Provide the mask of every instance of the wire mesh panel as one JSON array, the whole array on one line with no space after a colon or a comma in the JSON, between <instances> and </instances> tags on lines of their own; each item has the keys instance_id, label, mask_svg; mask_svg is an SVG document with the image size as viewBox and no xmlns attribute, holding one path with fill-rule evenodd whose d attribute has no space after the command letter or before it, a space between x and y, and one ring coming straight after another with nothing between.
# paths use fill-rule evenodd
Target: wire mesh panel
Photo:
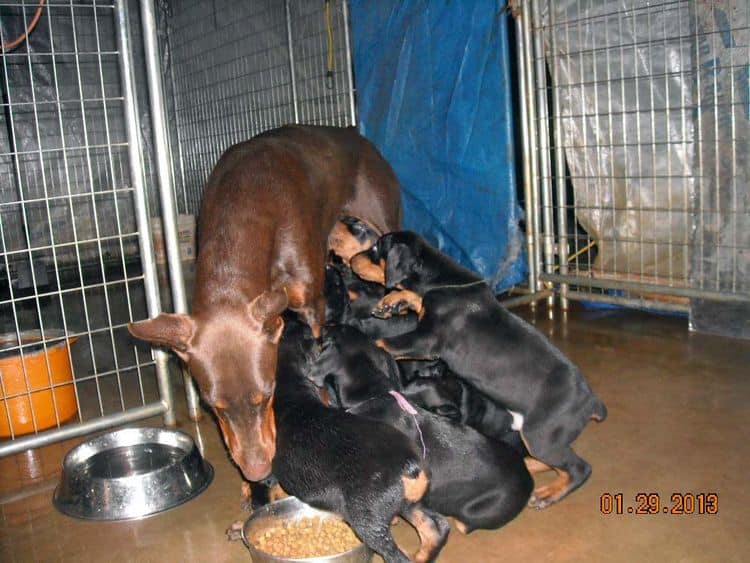
<instances>
[{"instance_id":1,"label":"wire mesh panel","mask_svg":"<svg viewBox=\"0 0 750 563\"><path fill-rule=\"evenodd\" d=\"M750 301L750 286L736 283L746 271L750 239L736 235L739 225L747 225L750 209L748 199L735 196L747 187L748 158L742 155L745 143L737 134L738 124L747 122L748 64L748 4L744 2L635 1L631 2L542 1L533 2L533 30L535 47L529 64L536 70L532 92L540 117L535 129L544 137L539 149L554 158L539 157L540 188L547 206L540 214L555 218L543 227L541 237L555 241L559 257L546 259L540 278L572 290L569 296L654 306L686 310L690 296ZM724 60L706 57L705 43L727 45ZM706 224L716 225L727 220L733 226L719 237L717 228L704 235ZM711 263L716 276L712 279L695 271ZM728 258L720 267L711 247ZM707 157L712 163L727 162L726 169L706 166ZM719 116L706 131L707 114Z\"/></svg>"},{"instance_id":2,"label":"wire mesh panel","mask_svg":"<svg viewBox=\"0 0 750 563\"><path fill-rule=\"evenodd\" d=\"M347 24L343 0L324 2L311 2L303 0L290 1L291 29L295 76L297 86L300 123L345 126L354 124L350 111L351 94L348 81L350 70L350 60L346 42Z\"/></svg>"},{"instance_id":3,"label":"wire mesh panel","mask_svg":"<svg viewBox=\"0 0 750 563\"><path fill-rule=\"evenodd\" d=\"M223 151L233 144L250 138L260 132L294 122L339 125L351 124L348 100L351 96L347 75L348 70L343 0L333 0L329 3L298 0L255 0L241 3L224 0L211 3L196 1L167 2L166 30L170 56L167 80L171 93L174 117L173 150L179 212L196 214L199 209L204 185L209 173Z\"/></svg>"},{"instance_id":4,"label":"wire mesh panel","mask_svg":"<svg viewBox=\"0 0 750 563\"><path fill-rule=\"evenodd\" d=\"M0 2L2 44L0 140L0 402L0 438L16 438L74 421L82 423L159 402L153 362L148 347L135 346L125 327L129 321L147 317L125 123L114 2L47 1L43 2Z\"/></svg>"}]
</instances>

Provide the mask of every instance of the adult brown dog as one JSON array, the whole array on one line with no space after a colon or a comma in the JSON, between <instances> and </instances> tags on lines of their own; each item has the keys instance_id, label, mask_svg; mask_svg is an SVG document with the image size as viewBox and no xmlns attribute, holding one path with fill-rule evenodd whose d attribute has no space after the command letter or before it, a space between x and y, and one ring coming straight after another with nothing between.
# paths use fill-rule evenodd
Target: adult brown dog
<instances>
[{"instance_id":1,"label":"adult brown dog","mask_svg":"<svg viewBox=\"0 0 750 563\"><path fill-rule=\"evenodd\" d=\"M284 325L280 315L287 307L297 312L318 337L325 316L324 267L329 249L347 260L373 242L358 240L344 222L356 218L381 234L400 227L400 190L395 174L375 148L352 128L285 126L229 148L217 163L207 182L200 218L196 274L191 315L161 314L157 318L129 325L132 336L171 348L188 366L199 387L202 398L215 412L230 454L248 481L259 481L269 474L276 447L273 399L279 340Z\"/></svg>"}]
</instances>

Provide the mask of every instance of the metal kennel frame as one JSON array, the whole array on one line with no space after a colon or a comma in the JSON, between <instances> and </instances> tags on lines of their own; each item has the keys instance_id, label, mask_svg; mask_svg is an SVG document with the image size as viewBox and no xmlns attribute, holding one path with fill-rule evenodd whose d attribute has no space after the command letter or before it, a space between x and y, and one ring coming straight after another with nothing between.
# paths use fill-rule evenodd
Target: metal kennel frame
<instances>
[{"instance_id":1,"label":"metal kennel frame","mask_svg":"<svg viewBox=\"0 0 750 563\"><path fill-rule=\"evenodd\" d=\"M287 122L354 125L355 107L347 7L345 0L322 2L258 0L244 3L152 0L0 0L1 15L3 112L4 137L0 132L0 324L13 336L10 344L0 346L0 359L15 354L21 358L24 392L7 391L5 374L0 373L0 413L13 428L12 405L20 399L32 406L33 432L0 440L0 456L160 414L168 426L176 423L166 353L130 339L125 326L131 321L156 316L162 308L149 217L161 216L173 311L188 312L177 227L177 212L197 214L205 181L218 156L230 145ZM65 349L73 374L70 383L57 382L47 360L45 385L30 385L25 359L34 345L47 352L73 339L78 341ZM47 392L53 403L54 425L49 431L38 427L32 397ZM63 420L56 406L57 392L72 385L75 396L75 421ZM184 377L189 417L199 418L199 398L186 371ZM36 345L24 340L31 330L40 335Z\"/></svg>"},{"instance_id":2,"label":"metal kennel frame","mask_svg":"<svg viewBox=\"0 0 750 563\"><path fill-rule=\"evenodd\" d=\"M0 350L2 358L19 357L25 391L11 392L8 366L0 374L0 407L10 430L10 439L0 441L1 456L160 414L168 426L175 422L166 353L133 342L127 333L126 323L158 314L161 310L145 189L139 118L136 107L130 18L126 0L102 1L2 1L2 99L4 139L0 138L0 241L2 252L0 278L0 321L12 340ZM78 341L66 348L73 379L60 383L50 368L49 350L73 339ZM45 384L31 385L27 361L40 348L46 364ZM39 429L36 399L41 394L51 398L54 421L50 430ZM76 413L67 425L58 411L58 394L73 387ZM31 413L33 432L20 437L14 430L17 405ZM24 339L30 331L38 336L33 343ZM23 40L12 45L11 40L20 34ZM174 225L166 225L165 232L174 231Z\"/></svg>"},{"instance_id":3,"label":"metal kennel frame","mask_svg":"<svg viewBox=\"0 0 750 563\"><path fill-rule=\"evenodd\" d=\"M345 0L311 2L304 0L256 0L242 3L169 2L165 21L169 67L165 71L169 83L168 94L175 177L177 181L176 199L181 213L198 214L204 185L209 173L223 151L230 146L267 130L290 123L300 123L345 126L356 122L347 4Z\"/></svg>"},{"instance_id":4,"label":"metal kennel frame","mask_svg":"<svg viewBox=\"0 0 750 563\"><path fill-rule=\"evenodd\" d=\"M750 304L750 285L747 256L750 252L750 224L748 120L750 116L748 56L750 49L750 4L731 0L717 2L677 0L614 2L523 0L509 3L515 17L522 139L530 289L553 302L557 294L564 309L570 298L663 310L688 311L694 299Z\"/></svg>"}]
</instances>

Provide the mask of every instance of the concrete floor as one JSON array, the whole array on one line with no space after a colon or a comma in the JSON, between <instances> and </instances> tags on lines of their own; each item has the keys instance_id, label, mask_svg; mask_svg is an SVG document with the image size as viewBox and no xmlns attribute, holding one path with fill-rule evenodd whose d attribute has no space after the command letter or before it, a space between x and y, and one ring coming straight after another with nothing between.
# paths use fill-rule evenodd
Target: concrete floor
<instances>
[{"instance_id":1,"label":"concrete floor","mask_svg":"<svg viewBox=\"0 0 750 563\"><path fill-rule=\"evenodd\" d=\"M653 316L631 311L577 311L551 319L543 306L535 314L528 309L519 311L531 320L580 366L590 383L609 408L609 419L601 424L591 423L576 443L576 450L593 465L593 475L585 486L559 504L541 512L527 510L506 527L496 531L480 531L464 537L454 529L439 561L447 563L486 562L516 560L553 561L747 561L750 553L750 536L745 518L750 496L743 476L750 458L748 440L743 438L750 423L750 342L688 333L685 318ZM214 423L209 419L197 424L183 421L179 427L195 436L216 471L214 483L202 496L172 511L138 522L96 523L75 520L56 513L50 501L62 455L78 440L0 460L0 561L209 561L213 563L250 560L241 543L227 543L223 532L229 523L244 516L239 507L240 476L228 460ZM662 507L672 507L672 493L714 493L719 496L717 515L627 514L628 507L637 507L635 496L639 493L658 493ZM600 513L600 496L606 493L623 493L625 515ZM407 547L416 545L414 535L404 523L396 526L396 538Z\"/></svg>"}]
</instances>

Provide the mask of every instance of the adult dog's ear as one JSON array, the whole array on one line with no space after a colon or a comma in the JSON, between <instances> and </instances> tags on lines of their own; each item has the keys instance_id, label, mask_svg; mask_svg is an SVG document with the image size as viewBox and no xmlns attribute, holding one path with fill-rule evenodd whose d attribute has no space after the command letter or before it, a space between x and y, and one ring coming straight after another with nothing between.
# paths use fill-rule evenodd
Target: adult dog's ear
<instances>
[{"instance_id":1,"label":"adult dog's ear","mask_svg":"<svg viewBox=\"0 0 750 563\"><path fill-rule=\"evenodd\" d=\"M195 322L193 318L185 314L162 313L156 318L135 323L129 323L128 328L131 335L137 338L157 345L169 347L184 359L189 349L191 340L195 331Z\"/></svg>"},{"instance_id":2,"label":"adult dog's ear","mask_svg":"<svg viewBox=\"0 0 750 563\"><path fill-rule=\"evenodd\" d=\"M267 290L256 297L248 306L250 315L258 322L263 323L273 316L278 316L288 307L288 300L287 293L282 290Z\"/></svg>"},{"instance_id":3,"label":"adult dog's ear","mask_svg":"<svg viewBox=\"0 0 750 563\"><path fill-rule=\"evenodd\" d=\"M262 325L264 331L268 336L272 343L278 343L284 328L284 323L280 316L283 311L288 307L288 297L286 292L282 290L270 290L262 293L253 300L248 307L250 316Z\"/></svg>"}]
</instances>

